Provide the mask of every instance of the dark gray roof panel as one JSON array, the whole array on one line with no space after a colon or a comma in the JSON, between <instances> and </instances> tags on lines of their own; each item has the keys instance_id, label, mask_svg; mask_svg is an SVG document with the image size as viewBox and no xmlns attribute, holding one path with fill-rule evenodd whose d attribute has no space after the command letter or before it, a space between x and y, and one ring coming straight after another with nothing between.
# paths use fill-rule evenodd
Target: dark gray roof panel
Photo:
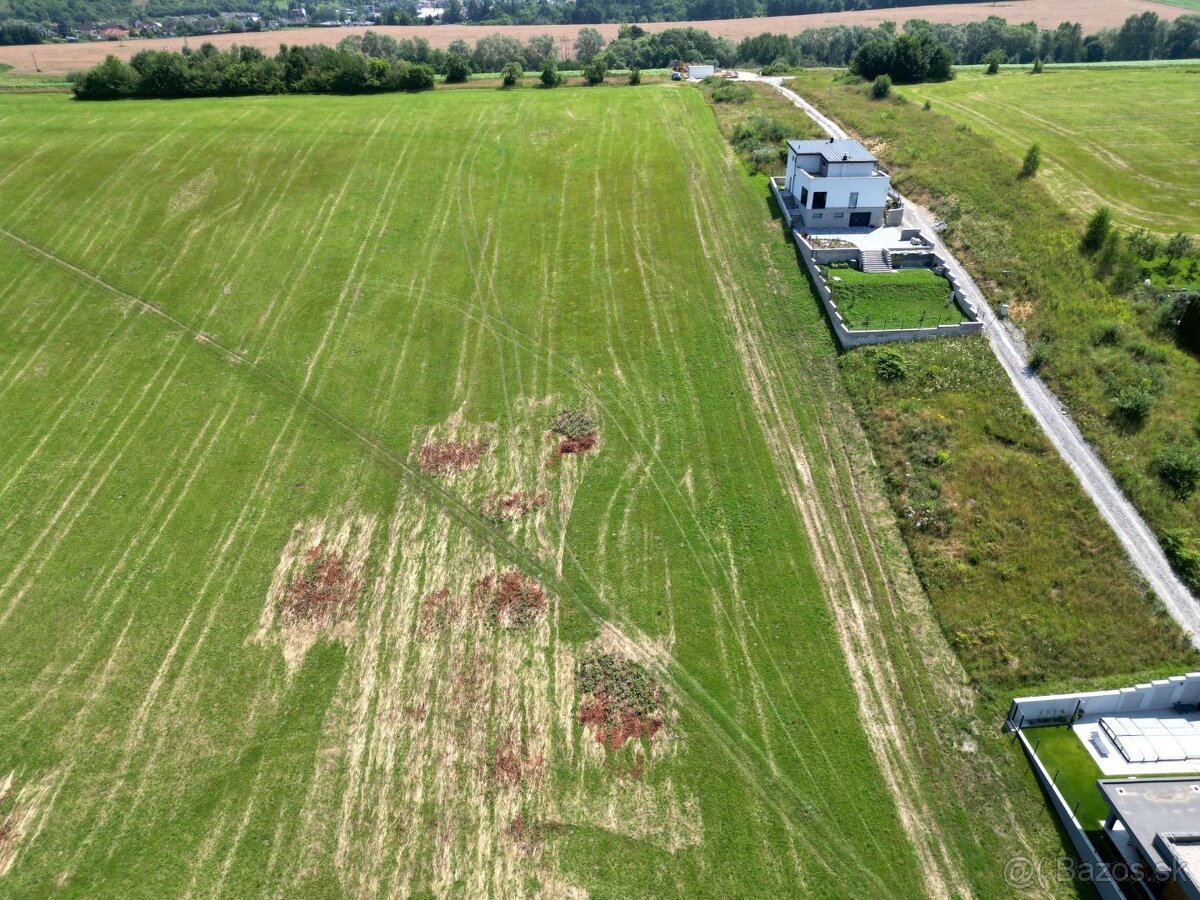
<instances>
[{"instance_id":1,"label":"dark gray roof panel","mask_svg":"<svg viewBox=\"0 0 1200 900\"><path fill-rule=\"evenodd\" d=\"M815 140L790 140L788 144L792 151L799 155L820 155L828 162L841 162L845 156L847 162L876 162L878 158L871 154L859 141L847 139L836 140L822 139Z\"/></svg>"}]
</instances>

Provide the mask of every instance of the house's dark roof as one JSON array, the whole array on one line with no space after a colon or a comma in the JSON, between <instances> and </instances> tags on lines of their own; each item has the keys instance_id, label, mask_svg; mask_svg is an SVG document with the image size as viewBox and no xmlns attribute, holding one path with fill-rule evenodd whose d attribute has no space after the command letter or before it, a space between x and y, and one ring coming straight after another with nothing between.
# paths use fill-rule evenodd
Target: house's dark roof
<instances>
[{"instance_id":1,"label":"house's dark roof","mask_svg":"<svg viewBox=\"0 0 1200 900\"><path fill-rule=\"evenodd\" d=\"M1194 836L1200 829L1200 779L1193 778L1161 778L1130 780L1103 779L1098 782L1098 788L1111 807L1120 817L1145 858L1161 873L1169 872L1169 867L1161 852L1160 841L1164 838L1170 840L1177 836Z\"/></svg>"},{"instance_id":2,"label":"house's dark roof","mask_svg":"<svg viewBox=\"0 0 1200 900\"><path fill-rule=\"evenodd\" d=\"M790 149L798 155L820 155L828 162L874 162L878 159L872 154L858 141L849 139L836 140L822 139L820 140L790 140L788 144Z\"/></svg>"}]
</instances>

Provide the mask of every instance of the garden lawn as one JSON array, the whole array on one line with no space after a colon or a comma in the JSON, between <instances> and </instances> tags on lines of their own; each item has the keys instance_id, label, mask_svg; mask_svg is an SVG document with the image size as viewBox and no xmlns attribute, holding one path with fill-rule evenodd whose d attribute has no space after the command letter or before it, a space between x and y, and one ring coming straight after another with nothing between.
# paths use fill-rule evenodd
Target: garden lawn
<instances>
[{"instance_id":1,"label":"garden lawn","mask_svg":"<svg viewBox=\"0 0 1200 900\"><path fill-rule=\"evenodd\" d=\"M852 330L931 327L943 324L956 324L963 319L961 311L951 298L951 285L946 279L927 269L914 268L887 273L865 273L855 269L837 269L827 268L825 272L833 297L847 327Z\"/></svg>"}]
</instances>

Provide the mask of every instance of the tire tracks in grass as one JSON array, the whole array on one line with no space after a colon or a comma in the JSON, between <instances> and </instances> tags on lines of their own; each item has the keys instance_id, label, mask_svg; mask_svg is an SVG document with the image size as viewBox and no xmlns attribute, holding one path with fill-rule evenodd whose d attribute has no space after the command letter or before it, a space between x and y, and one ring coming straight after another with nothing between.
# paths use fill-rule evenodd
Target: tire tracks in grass
<instances>
[{"instance_id":1,"label":"tire tracks in grass","mask_svg":"<svg viewBox=\"0 0 1200 900\"><path fill-rule=\"evenodd\" d=\"M610 620L630 633L638 633L613 605L603 600L581 563L573 559L578 576L590 587L586 595L567 580L557 580L552 569L521 548L446 489L421 474L404 459L333 410L299 392L283 378L212 339L198 344L256 375L276 392L292 399L296 411L303 411L350 437L463 526L476 533L477 537L500 557L520 564L523 570L555 585L560 595L577 603L598 625ZM839 860L859 860L864 877L879 896L893 896L890 887L861 858L851 842L817 818L804 817L805 829L819 833L811 838L796 829L795 816L811 799L788 778L776 779L761 748L686 669L671 661L661 673L680 698L689 698L693 713L705 724L750 787L796 839L804 842L821 868L832 878L841 872L826 854L831 847L839 854ZM106 282L99 277L0 226L0 234L35 255L102 289L105 293L157 317L172 328L196 337L200 331L162 308Z\"/></svg>"}]
</instances>

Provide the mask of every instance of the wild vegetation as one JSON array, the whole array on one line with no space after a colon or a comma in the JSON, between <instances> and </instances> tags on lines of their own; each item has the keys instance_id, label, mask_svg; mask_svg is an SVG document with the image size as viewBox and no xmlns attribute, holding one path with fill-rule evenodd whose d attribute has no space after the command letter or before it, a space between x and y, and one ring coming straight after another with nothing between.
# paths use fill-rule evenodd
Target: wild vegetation
<instances>
[{"instance_id":1,"label":"wild vegetation","mask_svg":"<svg viewBox=\"0 0 1200 900\"><path fill-rule=\"evenodd\" d=\"M970 340L957 349L928 346L889 351L877 369L869 353L849 355L844 363L854 395L888 473L893 502L910 523L904 526L930 596L969 666L992 683L1097 675L1075 651L1088 647L1098 620L1094 614L1066 611L1102 595L1106 608L1116 592L1100 585L1123 583L1128 612L1111 620L1128 648L1115 656L1135 671L1156 662L1136 649L1153 632L1165 659L1192 659L1159 615L1151 615L1135 582L1112 571L1121 555L1087 501L1072 493L1071 478L1022 413L984 342ZM1079 247L1086 223L1065 214L1037 179L1019 178L1020 160L951 118L899 97L881 104L869 99L867 86L812 73L798 80L797 89L860 134L884 161L900 191L929 205L949 225L944 236L996 302L1006 302L1033 342L1035 360L1125 488L1179 560L1195 552L1195 497L1182 500L1170 481L1181 475L1170 448L1183 447L1183 479L1193 446L1200 367L1160 324L1163 305L1153 290L1118 294ZM956 623L958 604L976 605L981 597L998 598L997 610L965 626ZM1046 551L1030 544L1065 529L1078 529L1078 538L1057 540L1061 556L1045 568ZM1036 489L1015 486L1014 469L1040 482ZM1143 624L1131 629L1132 611L1142 607ZM1121 74L1098 71L1085 76L1101 80ZM1001 547L1014 551L1005 563L995 556ZM1165 463L1175 474L1164 479ZM907 497L917 488L919 503Z\"/></svg>"}]
</instances>

